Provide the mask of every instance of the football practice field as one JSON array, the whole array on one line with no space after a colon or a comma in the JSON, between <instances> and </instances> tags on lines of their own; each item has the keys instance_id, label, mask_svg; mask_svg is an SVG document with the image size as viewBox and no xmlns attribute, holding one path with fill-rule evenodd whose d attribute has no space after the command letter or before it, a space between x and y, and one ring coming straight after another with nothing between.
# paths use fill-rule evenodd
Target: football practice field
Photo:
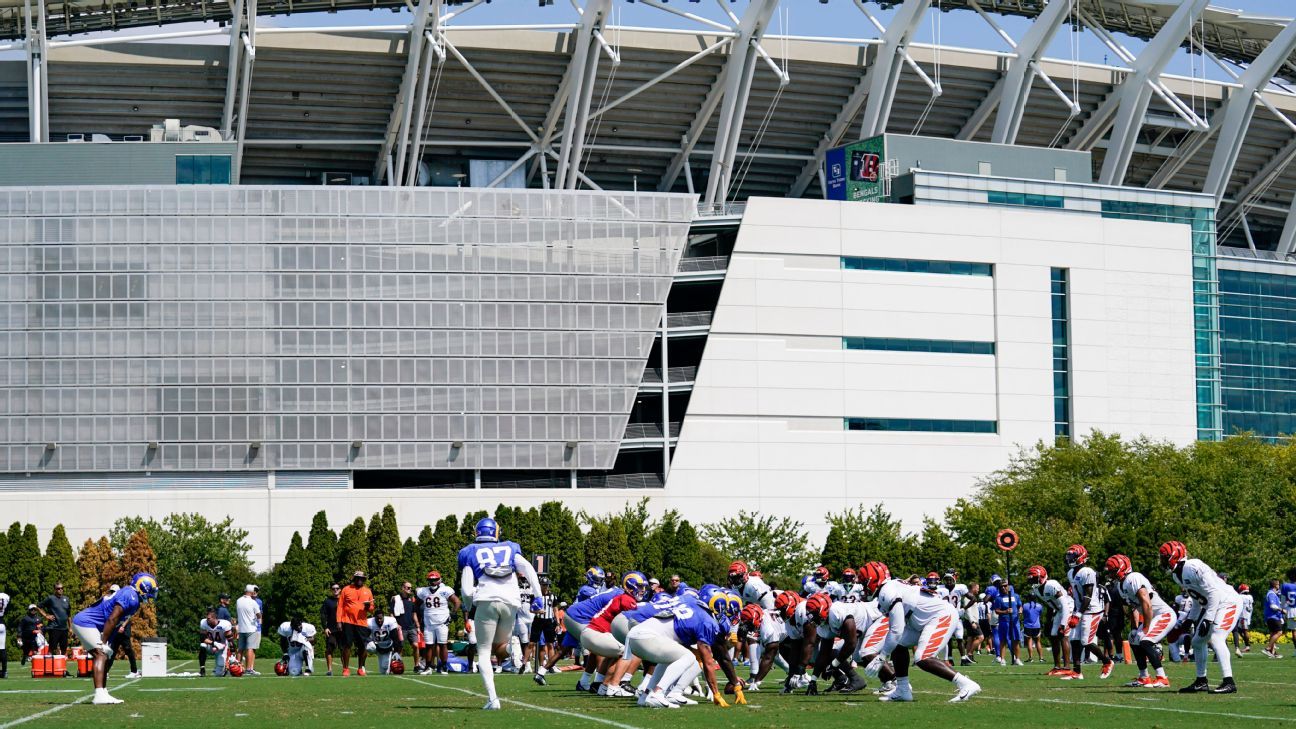
<instances>
[{"instance_id":1,"label":"football practice field","mask_svg":"<svg viewBox=\"0 0 1296 729\"><path fill-rule=\"evenodd\" d=\"M1257 652L1233 661L1240 692L1234 695L1179 695L1173 691L1192 680L1191 664L1170 665L1171 690L1126 689L1119 685L1133 677L1133 667L1118 665L1111 679L1100 681L1094 666L1082 683L1046 678L1039 663L1017 668L978 665L965 671L984 687L984 693L965 704L947 704L953 687L922 672L914 676L915 704L879 703L870 690L852 695L779 695L776 690L748 694L749 705L725 708L703 705L675 710L638 708L631 699L599 698L575 692L576 672L552 675L548 687L538 687L529 676L499 675L496 683L504 702L503 712L483 712L482 683L476 675L327 677L289 678L270 675L236 678L158 678L110 681L110 690L126 703L114 706L92 706L89 679L31 679L11 660L9 678L0 682L0 727L72 727L261 728L312 727L318 729L403 726L544 728L601 725L625 729L659 727L667 716L671 727L801 727L844 726L857 721L883 721L898 726L1004 727L1025 725L1062 727L1179 727L1296 726L1296 659L1268 660ZM174 662L173 671L195 671L194 662ZM1217 666L1211 665L1211 684L1218 683Z\"/></svg>"}]
</instances>

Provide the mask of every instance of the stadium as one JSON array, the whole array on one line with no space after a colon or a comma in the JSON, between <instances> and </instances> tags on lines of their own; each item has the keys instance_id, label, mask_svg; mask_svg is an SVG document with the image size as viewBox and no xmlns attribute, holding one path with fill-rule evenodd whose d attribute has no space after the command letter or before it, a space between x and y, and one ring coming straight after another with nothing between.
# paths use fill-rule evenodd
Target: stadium
<instances>
[{"instance_id":1,"label":"stadium","mask_svg":"<svg viewBox=\"0 0 1296 729\"><path fill-rule=\"evenodd\" d=\"M814 544L830 535L830 512L879 506L916 535L984 481L1045 445L1118 435L1129 442L1189 448L1194 443L1287 442L1296 429L1296 21L1189 0L0 0L0 514L41 541L91 545L127 520L191 513L247 531L248 561L256 573L284 579L314 512L374 543L378 512L399 514L394 549L444 516L557 503L586 519L641 503L699 525L727 515L775 514L803 525ZM480 708L476 682L408 677L371 689L321 684L121 684L138 716L224 725L239 716L257 725L332 721L345 701L365 722L386 723ZM943 694L921 720L1104 724L1141 715L1147 723L1288 722L1286 665L1241 662L1247 697L1199 697L1215 705L1093 691L1058 699L1045 677L968 670L989 688L975 715L945 707ZM640 726L641 718L528 680L498 677L504 702L543 726L574 721ZM92 721L75 688L0 691L0 729L58 718ZM1230 557L1257 574L1291 555L1280 545L1232 544ZM801 696L750 701L772 727L805 721ZM220 714L193 718L184 691L225 691ZM844 695L821 702L821 719L847 722L860 716ZM522 540L485 517L475 527L478 538ZM129 591L154 594L171 586L130 575ZM20 555L15 528L0 543L0 559ZM1175 540L1166 564L1199 563ZM1187 667L1170 666L1175 687L1191 682ZM467 562L485 581L499 565Z\"/></svg>"}]
</instances>

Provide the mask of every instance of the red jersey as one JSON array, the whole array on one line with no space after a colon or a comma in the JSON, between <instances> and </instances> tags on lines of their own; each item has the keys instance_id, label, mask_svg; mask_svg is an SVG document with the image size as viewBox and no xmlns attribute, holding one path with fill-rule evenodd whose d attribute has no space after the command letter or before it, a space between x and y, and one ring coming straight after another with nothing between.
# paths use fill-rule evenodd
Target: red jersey
<instances>
[{"instance_id":1,"label":"red jersey","mask_svg":"<svg viewBox=\"0 0 1296 729\"><path fill-rule=\"evenodd\" d=\"M589 621L585 629L603 633L610 633L610 626L613 619L621 612L635 609L639 604L633 597L626 593L622 593L613 599Z\"/></svg>"}]
</instances>

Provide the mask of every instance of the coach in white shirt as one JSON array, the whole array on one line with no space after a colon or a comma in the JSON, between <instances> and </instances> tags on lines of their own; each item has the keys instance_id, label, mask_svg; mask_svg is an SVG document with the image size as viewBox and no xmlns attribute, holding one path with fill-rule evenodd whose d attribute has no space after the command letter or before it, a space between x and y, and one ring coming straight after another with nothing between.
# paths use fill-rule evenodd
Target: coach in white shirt
<instances>
[{"instance_id":1,"label":"coach in white shirt","mask_svg":"<svg viewBox=\"0 0 1296 729\"><path fill-rule=\"evenodd\" d=\"M239 647L246 674L255 676L260 674L254 670L255 652L259 647L261 636L260 630L261 612L254 596L258 589L256 585L249 584L245 588L245 594L237 600L236 606Z\"/></svg>"}]
</instances>

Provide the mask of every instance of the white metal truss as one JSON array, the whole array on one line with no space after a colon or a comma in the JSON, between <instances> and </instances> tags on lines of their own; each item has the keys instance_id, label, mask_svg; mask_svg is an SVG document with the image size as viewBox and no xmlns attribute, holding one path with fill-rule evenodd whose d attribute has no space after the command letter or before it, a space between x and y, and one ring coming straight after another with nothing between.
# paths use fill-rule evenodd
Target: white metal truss
<instances>
[{"instance_id":1,"label":"white metal truss","mask_svg":"<svg viewBox=\"0 0 1296 729\"><path fill-rule=\"evenodd\" d=\"M237 122L235 137L236 145L232 166L232 180L236 185L240 182L246 134L251 85L256 52L257 0L243 0L245 29L241 36L242 52L241 77L239 83L239 96Z\"/></svg>"},{"instance_id":2,"label":"white metal truss","mask_svg":"<svg viewBox=\"0 0 1296 729\"><path fill-rule=\"evenodd\" d=\"M1194 125L1207 126L1160 83L1160 75L1190 31L1193 20L1206 6L1209 0L1187 0L1180 5L1138 56L1133 55L1119 45L1102 26L1085 13L1080 13L1087 26L1123 60L1131 65L1131 72L1102 103L1067 146L1071 148L1087 149L1092 147L1110 127L1112 132L1099 181L1104 184L1120 184L1124 178L1153 93L1157 94L1174 110Z\"/></svg>"},{"instance_id":3,"label":"white metal truss","mask_svg":"<svg viewBox=\"0 0 1296 729\"><path fill-rule=\"evenodd\" d=\"M404 178L411 120L416 94L419 84L421 66L420 61L426 44L425 35L430 16L440 22L441 0L419 0L407 34L405 45L406 62L401 83L393 103L385 133L383 144L373 170L373 180L378 185L385 179L389 185L399 185ZM385 176L389 161L394 174Z\"/></svg>"},{"instance_id":4,"label":"white metal truss","mask_svg":"<svg viewBox=\"0 0 1296 729\"><path fill-rule=\"evenodd\" d=\"M883 33L883 43L878 47L873 62L863 74L831 124L827 132L817 145L811 160L806 163L790 189L789 197L800 197L819 173L821 160L826 151L842 142L852 122L871 95L882 59L888 58L893 62L902 49L899 42L903 39L907 45L930 4L930 0L906 0L905 4L896 14L890 27ZM879 23L857 2L860 8L874 25L880 27ZM888 65L887 73L894 69L898 81L899 65L892 63ZM891 102L887 101L886 108L889 116ZM890 91L894 95L894 85Z\"/></svg>"},{"instance_id":5,"label":"white metal truss","mask_svg":"<svg viewBox=\"0 0 1296 729\"><path fill-rule=\"evenodd\" d=\"M736 152L745 119L747 104L756 67L761 61L760 41L778 4L778 0L752 0L736 28L737 35L718 82L722 87L723 98L718 119L707 190L704 199L705 203L712 204L724 201L730 187Z\"/></svg>"},{"instance_id":6,"label":"white metal truss","mask_svg":"<svg viewBox=\"0 0 1296 729\"><path fill-rule=\"evenodd\" d=\"M866 138L885 133L899 81L902 60L909 59L907 47L930 5L931 0L907 0L896 13L882 38L883 42L869 72L870 82L868 97L860 127L860 138Z\"/></svg>"},{"instance_id":7,"label":"white metal truss","mask_svg":"<svg viewBox=\"0 0 1296 729\"><path fill-rule=\"evenodd\" d=\"M555 172L555 185L560 189L575 189L587 134L591 103L604 41L599 32L611 13L611 0L588 0L581 16L581 21L576 31L572 58L568 68L565 114L560 146L558 166Z\"/></svg>"},{"instance_id":8,"label":"white metal truss","mask_svg":"<svg viewBox=\"0 0 1296 729\"><path fill-rule=\"evenodd\" d=\"M1223 110L1222 123L1213 124L1212 128L1220 131L1208 171L1203 191L1215 196L1217 206L1222 199L1244 142L1255 108L1256 99L1296 48L1296 23L1288 24L1240 77L1241 89L1232 90ZM1209 131L1194 136L1196 147L1180 158L1186 158L1200 149L1210 135ZM1279 113L1280 118L1287 118Z\"/></svg>"},{"instance_id":9,"label":"white metal truss","mask_svg":"<svg viewBox=\"0 0 1296 729\"><path fill-rule=\"evenodd\" d=\"M242 35L244 11L244 0L229 0L232 15L229 30L229 48L228 53L226 87L220 131L226 140L232 139L236 97L240 65L240 56L242 49Z\"/></svg>"},{"instance_id":10,"label":"white metal truss","mask_svg":"<svg viewBox=\"0 0 1296 729\"><path fill-rule=\"evenodd\" d=\"M1034 79L1037 74L1047 78L1039 69L1039 60L1070 13L1073 0L1052 0L1031 26L1016 49L1017 58L1011 62L1007 71L998 84L1004 86L991 141L1001 144L1015 144L1018 135ZM1070 99L1070 107L1073 113L1079 113L1078 100Z\"/></svg>"},{"instance_id":11,"label":"white metal truss","mask_svg":"<svg viewBox=\"0 0 1296 729\"><path fill-rule=\"evenodd\" d=\"M1241 188L1231 204L1226 201L1218 210L1216 219L1218 227L1222 229L1239 215L1244 216L1248 210L1255 206L1250 201L1269 187L1296 158L1296 135L1293 135Z\"/></svg>"},{"instance_id":12,"label":"white metal truss","mask_svg":"<svg viewBox=\"0 0 1296 729\"><path fill-rule=\"evenodd\" d=\"M36 6L33 10L31 0L26 0L24 7L24 14L26 77L29 123L29 140L33 142L49 142L48 71L47 64L48 54L48 46L46 20L46 9L44 0L36 0Z\"/></svg>"},{"instance_id":13,"label":"white metal truss","mask_svg":"<svg viewBox=\"0 0 1296 729\"><path fill-rule=\"evenodd\" d=\"M1296 249L1296 197L1288 211L1283 229L1280 235L1277 247L1277 251L1284 257L1291 255Z\"/></svg>"}]
</instances>

